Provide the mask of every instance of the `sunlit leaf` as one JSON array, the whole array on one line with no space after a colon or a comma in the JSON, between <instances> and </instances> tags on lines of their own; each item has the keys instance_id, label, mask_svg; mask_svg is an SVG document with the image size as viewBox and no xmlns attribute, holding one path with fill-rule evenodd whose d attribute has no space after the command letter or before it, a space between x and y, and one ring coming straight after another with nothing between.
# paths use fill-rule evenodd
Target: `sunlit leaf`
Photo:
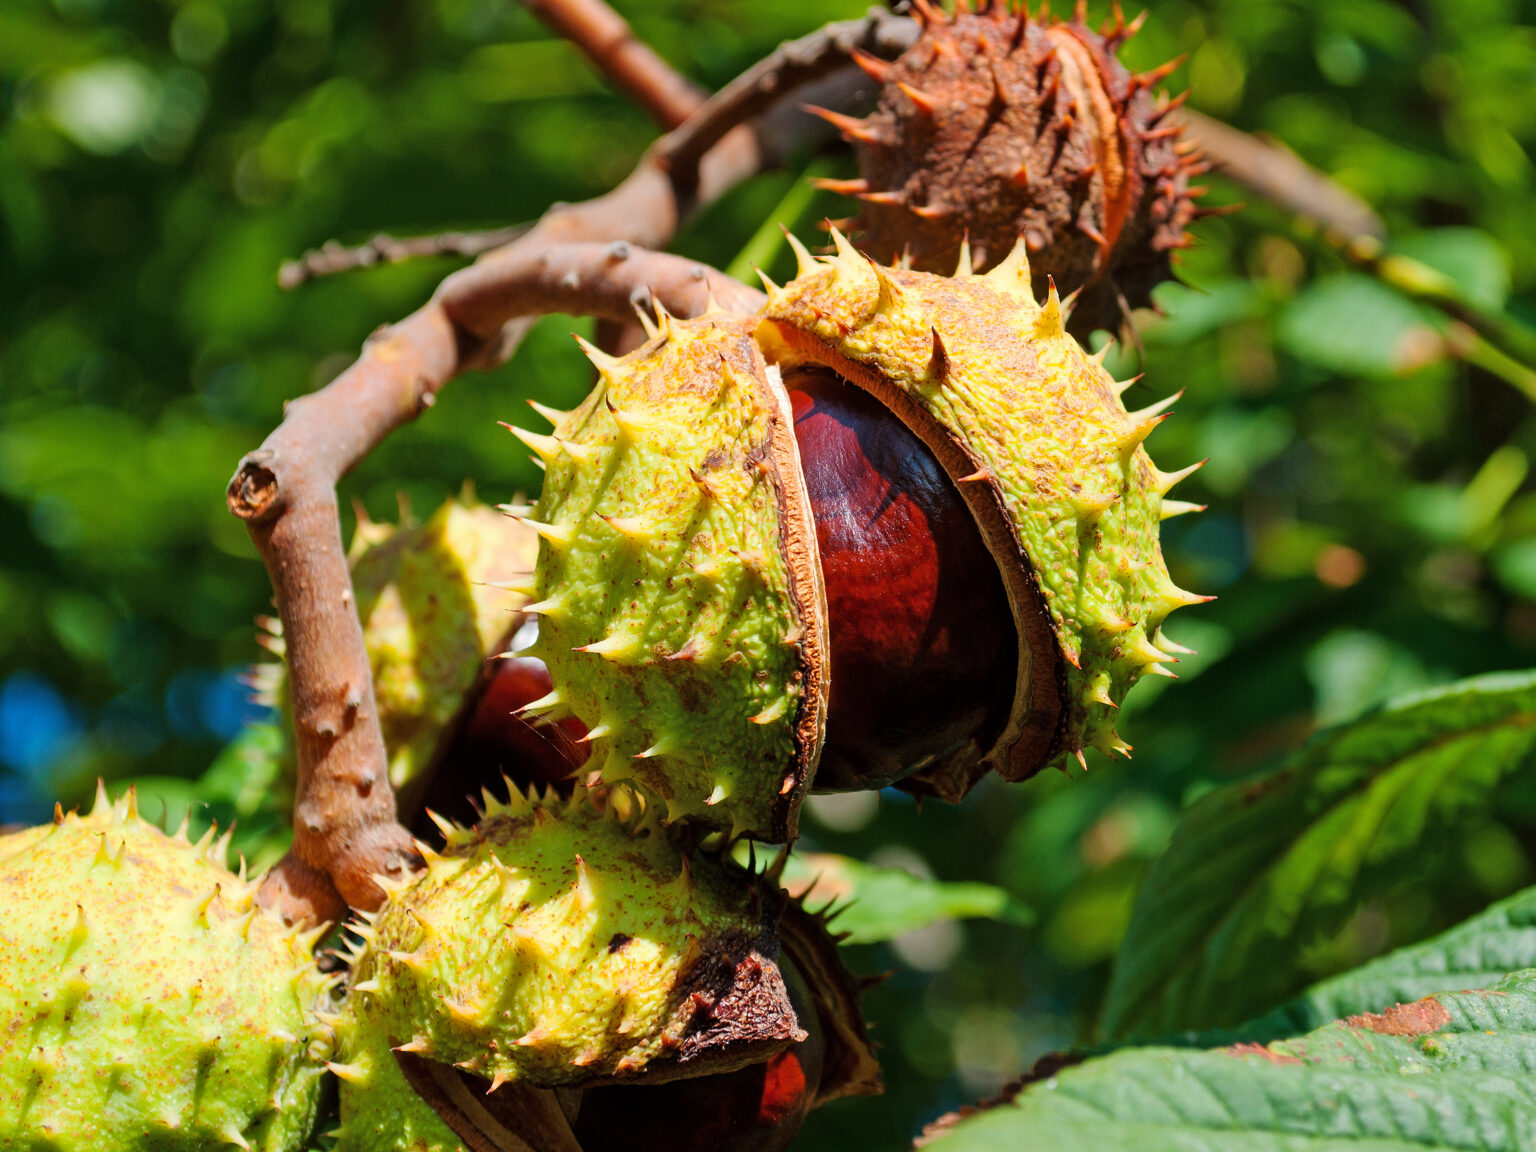
<instances>
[{"instance_id":1,"label":"sunlit leaf","mask_svg":"<svg viewBox=\"0 0 1536 1152\"><path fill-rule=\"evenodd\" d=\"M1458 296L1470 303L1489 309L1501 309L1509 292L1511 272L1509 255L1497 241L1487 233L1475 228L1450 227L1419 231L1395 238L1392 247L1394 253L1413 258L1448 277L1453 282Z\"/></svg>"},{"instance_id":2,"label":"sunlit leaf","mask_svg":"<svg viewBox=\"0 0 1536 1152\"><path fill-rule=\"evenodd\" d=\"M1439 989L1485 987L1497 982L1506 972L1536 966L1536 889L1531 887L1503 901L1436 937L1399 949L1355 969L1319 983L1291 1002L1242 1029L1250 1035L1269 1037L1295 1034L1356 1013L1379 1011L1391 1005L1416 1000Z\"/></svg>"},{"instance_id":3,"label":"sunlit leaf","mask_svg":"<svg viewBox=\"0 0 1536 1152\"><path fill-rule=\"evenodd\" d=\"M1453 836L1459 823L1484 812L1496 783L1526 760L1536 736L1536 673L1482 677L1403 699L1314 741L1281 770L1258 781L1224 787L1205 796L1183 816L1168 850L1147 876L1114 968L1100 1025L1105 1038L1146 1035L1233 1024L1274 1007L1309 982L1301 959L1306 946L1336 932L1365 896L1403 881L1432 838Z\"/></svg>"},{"instance_id":4,"label":"sunlit leaf","mask_svg":"<svg viewBox=\"0 0 1536 1152\"><path fill-rule=\"evenodd\" d=\"M1428 326L1418 307L1399 294L1367 276L1355 273L1343 273L1314 282L1282 312L1277 331L1281 343L1290 353L1307 362L1341 374L1386 378L1411 370L1441 356L1438 336Z\"/></svg>"},{"instance_id":5,"label":"sunlit leaf","mask_svg":"<svg viewBox=\"0 0 1536 1152\"><path fill-rule=\"evenodd\" d=\"M1445 993L1382 1013L1333 1023L1298 1038L1267 1045L1243 1044L1210 1051L1162 1048L1133 1049L1089 1061L1029 1084L1011 1102L960 1121L927 1147L931 1152L980 1152L984 1150L1125 1148L1143 1152L1275 1152L1282 1150L1421 1152L1428 1149L1505 1150L1527 1149L1536 1126L1536 1082L1528 1072L1536 1058L1536 972L1524 970L1485 990Z\"/></svg>"}]
</instances>

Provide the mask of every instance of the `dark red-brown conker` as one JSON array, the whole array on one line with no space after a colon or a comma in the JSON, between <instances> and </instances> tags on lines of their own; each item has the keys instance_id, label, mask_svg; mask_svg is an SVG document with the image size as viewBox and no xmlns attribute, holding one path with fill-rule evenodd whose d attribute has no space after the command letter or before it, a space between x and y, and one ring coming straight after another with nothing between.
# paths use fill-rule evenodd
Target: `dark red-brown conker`
<instances>
[{"instance_id":1,"label":"dark red-brown conker","mask_svg":"<svg viewBox=\"0 0 1536 1152\"><path fill-rule=\"evenodd\" d=\"M1016 632L998 568L960 494L927 447L878 401L823 368L805 368L786 375L808 497L813 510L828 605L831 686L825 748L813 784L819 791L878 788L924 768L974 740L984 749L1009 715L1017 666Z\"/></svg>"},{"instance_id":2,"label":"dark red-brown conker","mask_svg":"<svg viewBox=\"0 0 1536 1152\"><path fill-rule=\"evenodd\" d=\"M574 717L550 723L520 716L520 709L550 692L553 685L546 665L535 657L505 656L490 658L482 676L441 751L424 802L426 808L467 826L480 819L474 805L484 788L499 796L506 791L503 776L519 789L566 783L587 759L586 727ZM435 830L425 819L418 821L417 834L435 836Z\"/></svg>"}]
</instances>

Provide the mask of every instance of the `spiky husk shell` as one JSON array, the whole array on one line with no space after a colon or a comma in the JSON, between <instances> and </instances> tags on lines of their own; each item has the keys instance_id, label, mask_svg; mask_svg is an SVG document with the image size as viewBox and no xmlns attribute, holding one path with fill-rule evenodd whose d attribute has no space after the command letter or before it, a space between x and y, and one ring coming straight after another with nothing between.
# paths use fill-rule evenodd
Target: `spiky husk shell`
<instances>
[{"instance_id":1,"label":"spiky husk shell","mask_svg":"<svg viewBox=\"0 0 1536 1152\"><path fill-rule=\"evenodd\" d=\"M631 780L673 820L685 817L728 833L779 841L794 838L796 812L824 736L824 677L820 675L824 596L787 398L753 341L754 319L716 311L694 320L663 318L659 333L618 361L589 348L601 380L582 406L558 418L552 437L519 432L544 460L547 478L531 525L542 537L533 610L541 616L538 645L528 651L548 664L556 691L529 710L576 715L588 728L593 751L587 766L608 783Z\"/></svg>"},{"instance_id":2,"label":"spiky husk shell","mask_svg":"<svg viewBox=\"0 0 1536 1152\"><path fill-rule=\"evenodd\" d=\"M446 500L426 522L392 525L360 519L349 553L355 602L363 625L380 722L389 756L389 776L404 811L413 807L444 736L489 657L504 651L524 595L508 590L508 584L527 583L537 553L537 537L500 512L466 495ZM266 666L255 671L258 693L276 707L286 703L282 666ZM271 631L266 645L277 654L283 654L278 622L266 621Z\"/></svg>"},{"instance_id":3,"label":"spiky husk shell","mask_svg":"<svg viewBox=\"0 0 1536 1152\"><path fill-rule=\"evenodd\" d=\"M826 907L812 913L797 898L787 902L780 924L783 953L799 970L814 1000L823 1031L824 1052L822 1072L813 1106L851 1095L878 1095L884 1090L880 1070L870 1043L860 1004L864 985L845 968L837 947L848 935L830 931L828 921L837 912Z\"/></svg>"},{"instance_id":4,"label":"spiky husk shell","mask_svg":"<svg viewBox=\"0 0 1536 1152\"><path fill-rule=\"evenodd\" d=\"M653 818L624 822L614 812L618 799L579 789L570 801L514 795L505 805L489 800L485 817L473 830L451 829L443 855L427 852L427 868L406 887L396 890L365 932L365 945L356 959L336 1072L343 1077L343 1121L365 1148L380 1136L367 1099L394 1060L391 1048L438 1065L457 1065L491 1081L544 1087L647 1078L664 1079L738 1067L765 1058L802 1037L775 961L777 901L745 872L713 856L682 857Z\"/></svg>"},{"instance_id":5,"label":"spiky husk shell","mask_svg":"<svg viewBox=\"0 0 1536 1152\"><path fill-rule=\"evenodd\" d=\"M47 836L51 830L51 826L46 824L38 826L19 828L0 836L0 861L25 850L33 844Z\"/></svg>"},{"instance_id":6,"label":"spiky husk shell","mask_svg":"<svg viewBox=\"0 0 1536 1152\"><path fill-rule=\"evenodd\" d=\"M1021 778L1090 744L1107 752L1129 750L1115 732L1114 714L1131 683L1173 657L1157 646L1158 630L1171 610L1203 599L1172 585L1159 548L1159 521L1188 507L1162 498L1184 473L1161 474L1140 446L1168 402L1131 414L1120 403L1121 386L1063 330L1061 304L1053 289L1044 307L1035 302L1023 243L989 274L947 277L875 266L835 233L839 255L819 263L802 255L802 272L793 282L770 293L766 342L783 341L785 363L797 356L826 364L886 403L932 450L957 483L1000 566L1021 638L1019 686L1011 722L989 757L1006 777ZM1030 662L1053 650L1060 654L1057 669Z\"/></svg>"},{"instance_id":7,"label":"spiky husk shell","mask_svg":"<svg viewBox=\"0 0 1536 1152\"><path fill-rule=\"evenodd\" d=\"M468 1146L422 1095L412 1088L383 1033L360 1031L342 1026L347 1063L334 1065L341 1080L342 1122L335 1134L335 1152L396 1152L405 1148L413 1152L469 1152Z\"/></svg>"},{"instance_id":8,"label":"spiky husk shell","mask_svg":"<svg viewBox=\"0 0 1536 1152\"><path fill-rule=\"evenodd\" d=\"M486 658L504 650L521 596L507 590L506 584L526 579L536 556L537 539L502 513L465 497L446 501L424 524L395 527L372 523L360 523L350 556L356 602L364 625L381 725L390 757L390 781L398 793L421 781L441 738L478 676Z\"/></svg>"},{"instance_id":9,"label":"spiky husk shell","mask_svg":"<svg viewBox=\"0 0 1536 1152\"><path fill-rule=\"evenodd\" d=\"M862 200L855 227L861 248L889 264L909 252L912 267L937 273L954 267L966 233L978 270L1000 262L1024 235L1036 270L1035 294L1044 295L1048 273L1064 293L1083 290L1072 315L1073 331L1118 327L1123 315L1117 289L1131 308L1150 303L1149 289L1170 276L1170 252L1186 245L1185 228L1196 214L1188 177L1205 167L1180 144L1169 101L1153 101L1150 91L1167 71L1131 75L1114 56L1119 45L1135 31L1119 14L1097 34L1086 25L1081 7L1071 21L1037 21L994 2L983 11L947 17L925 4L917 7L926 27L918 41L891 66L865 57L865 66L883 81L877 110L864 121L834 120L856 147L862 179L827 183Z\"/></svg>"},{"instance_id":10,"label":"spiky husk shell","mask_svg":"<svg viewBox=\"0 0 1536 1152\"><path fill-rule=\"evenodd\" d=\"M154 1148L196 1150L232 1145L273 1151L298 1148L309 1135L318 1102L328 1035L310 1012L325 985L309 954L314 935L300 935L253 904L254 886L224 867L224 843L169 836L138 817L131 792L113 804L101 792L91 815L60 814L52 825L7 837L0 852L0 1071L0 1148L61 1152Z\"/></svg>"}]
</instances>

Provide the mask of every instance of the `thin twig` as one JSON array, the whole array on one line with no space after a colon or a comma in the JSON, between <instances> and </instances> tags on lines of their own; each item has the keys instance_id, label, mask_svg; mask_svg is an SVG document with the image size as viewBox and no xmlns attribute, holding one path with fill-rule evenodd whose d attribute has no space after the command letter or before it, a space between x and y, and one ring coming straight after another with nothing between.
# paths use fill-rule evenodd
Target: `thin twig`
<instances>
[{"instance_id":1,"label":"thin twig","mask_svg":"<svg viewBox=\"0 0 1536 1152\"><path fill-rule=\"evenodd\" d=\"M635 36L628 23L602 0L524 0L525 6L544 23L576 46L611 84L641 107L664 130L670 130L683 123L704 100L706 93L667 64L655 51Z\"/></svg>"},{"instance_id":2,"label":"thin twig","mask_svg":"<svg viewBox=\"0 0 1536 1152\"><path fill-rule=\"evenodd\" d=\"M307 252L301 257L283 264L278 273L279 286L288 291L315 279L382 263L397 263L409 259L445 255L472 258L509 242L527 230L529 225L520 224L485 231L473 232L453 231L423 236L400 238L381 233L360 246L346 247L333 240Z\"/></svg>"},{"instance_id":3,"label":"thin twig","mask_svg":"<svg viewBox=\"0 0 1536 1152\"><path fill-rule=\"evenodd\" d=\"M1185 138L1197 144L1216 171L1291 214L1307 218L1326 230L1332 242L1341 247L1353 244L1379 247L1386 228L1371 206L1310 165L1288 149L1187 108L1174 113L1183 125Z\"/></svg>"},{"instance_id":4,"label":"thin twig","mask_svg":"<svg viewBox=\"0 0 1536 1152\"><path fill-rule=\"evenodd\" d=\"M1437 308L1463 330L1448 345L1463 357L1505 379L1536 400L1536 331L1506 312L1482 309L1468 302L1453 278L1407 255L1355 246L1344 251L1353 264L1408 296Z\"/></svg>"},{"instance_id":5,"label":"thin twig","mask_svg":"<svg viewBox=\"0 0 1536 1152\"><path fill-rule=\"evenodd\" d=\"M704 310L711 291L724 307L754 310L762 295L700 264L618 242L609 244L509 245L446 278L430 301L410 317L371 336L357 362L324 389L291 402L279 427L240 464L226 495L231 512L245 521L272 579L285 640L298 766L293 850L263 886L263 900L293 920L334 919L340 907L318 878L327 874L347 905L376 908L384 896L374 877L400 875L417 859L410 835L397 822L366 653L339 530L335 483L392 431L432 405L438 390L455 375L500 359L503 327L515 317L554 311L625 319L654 292L673 313L690 316Z\"/></svg>"},{"instance_id":6,"label":"thin twig","mask_svg":"<svg viewBox=\"0 0 1536 1152\"><path fill-rule=\"evenodd\" d=\"M887 59L895 58L913 44L921 31L915 21L873 8L864 18L831 23L804 37L785 42L710 98L681 129L671 134L659 152L681 178L729 129L766 111L795 90L848 67L853 48Z\"/></svg>"},{"instance_id":7,"label":"thin twig","mask_svg":"<svg viewBox=\"0 0 1536 1152\"><path fill-rule=\"evenodd\" d=\"M1321 227L1323 238L1356 267L1407 296L1437 309L1453 322L1444 342L1447 351L1506 380L1529 398L1536 399L1536 333L1505 313L1481 309L1467 302L1451 278L1411 257L1388 251L1385 225L1367 203L1311 167L1283 146L1243 132L1194 111L1179 110L1186 136L1199 144L1219 172L1294 215Z\"/></svg>"}]
</instances>

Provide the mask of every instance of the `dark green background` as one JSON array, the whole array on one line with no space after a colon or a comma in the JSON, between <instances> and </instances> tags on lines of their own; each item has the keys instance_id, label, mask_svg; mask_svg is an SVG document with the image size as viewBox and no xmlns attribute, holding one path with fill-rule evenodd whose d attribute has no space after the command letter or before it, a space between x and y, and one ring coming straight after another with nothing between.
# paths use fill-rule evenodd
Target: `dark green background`
<instances>
[{"instance_id":1,"label":"dark green background","mask_svg":"<svg viewBox=\"0 0 1536 1152\"><path fill-rule=\"evenodd\" d=\"M95 779L195 777L250 714L234 674L257 656L251 618L268 608L269 586L242 527L224 511L223 487L237 460L279 420L282 402L334 376L373 327L410 311L452 265L443 259L352 273L284 294L275 284L280 262L328 239L529 221L552 201L588 198L625 175L654 129L511 0L417 2L8 0L0 11L0 823L41 819L56 798L78 802ZM853 956L863 971L897 970L868 1001L892 1091L884 1100L840 1103L813 1119L804 1147L897 1146L922 1120L989 1091L1086 1029L1138 883L1181 807L1208 787L1266 768L1320 724L1347 718L1398 690L1536 662L1536 506L1528 475L1536 444L1529 399L1504 379L1448 353L1441 316L1348 266L1307 224L1213 178L1212 201L1251 200L1241 215L1206 222L1161 299L1167 318L1145 317L1146 378L1126 395L1133 407L1185 388L1176 416L1148 444L1163 468L1212 461L1177 493L1211 508L1167 525L1165 544L1177 582L1221 599L1176 617L1170 634L1196 649L1177 682L1135 690L1121 731L1138 749L1129 764L1091 757L1089 777L986 787L958 810L883 794L867 823L849 802L810 826L813 845L1004 886L1039 914L1033 929L971 921ZM1536 4L1490 0L1159 3L1125 56L1138 68L1189 52L1170 85L1194 84L1193 106L1280 141L1372 203L1401 250L1449 274L1473 307L1535 322ZM536 474L495 419L519 417L529 393L559 406L584 388L585 367L558 317L543 323L507 368L453 384L427 419L397 435L344 485L343 495L386 519L401 495L423 513L469 478L494 502L536 485ZM1439 928L1536 877L1536 805L1512 803L1474 837L1425 849L1422 869L1363 907L1337 937L1301 942L1318 976ZM620 6L642 36L689 76L716 87L780 41L861 5L655 1ZM798 178L777 172L743 187L688 228L678 248L726 265ZM824 195L810 213L847 214L847 205Z\"/></svg>"}]
</instances>

